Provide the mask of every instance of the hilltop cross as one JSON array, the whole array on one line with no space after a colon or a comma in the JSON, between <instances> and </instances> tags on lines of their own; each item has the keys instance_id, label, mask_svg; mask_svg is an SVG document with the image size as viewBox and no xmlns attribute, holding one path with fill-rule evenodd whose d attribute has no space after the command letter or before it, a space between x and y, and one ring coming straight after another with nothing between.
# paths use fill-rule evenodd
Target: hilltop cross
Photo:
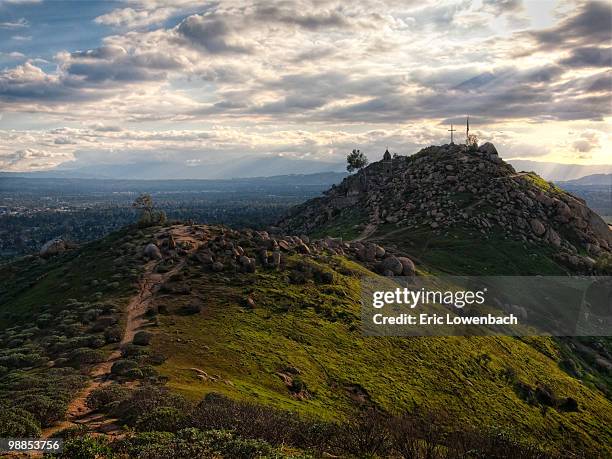
<instances>
[{"instance_id":1,"label":"hilltop cross","mask_svg":"<svg viewBox=\"0 0 612 459\"><path fill-rule=\"evenodd\" d=\"M470 144L469 131L469 116L467 116L466 123L466 145L468 145Z\"/></svg>"},{"instance_id":2,"label":"hilltop cross","mask_svg":"<svg viewBox=\"0 0 612 459\"><path fill-rule=\"evenodd\" d=\"M451 124L451 129L447 131L451 133L451 142L449 143L454 144L453 137L453 133L457 131L454 129L453 128L453 124Z\"/></svg>"}]
</instances>

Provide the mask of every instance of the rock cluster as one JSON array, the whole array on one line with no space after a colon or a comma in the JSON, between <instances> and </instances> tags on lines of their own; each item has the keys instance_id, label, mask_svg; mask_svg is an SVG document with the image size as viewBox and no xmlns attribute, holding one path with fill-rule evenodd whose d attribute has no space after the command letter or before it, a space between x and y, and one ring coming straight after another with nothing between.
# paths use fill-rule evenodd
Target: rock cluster
<instances>
[{"instance_id":1,"label":"rock cluster","mask_svg":"<svg viewBox=\"0 0 612 459\"><path fill-rule=\"evenodd\" d=\"M545 181L533 173L517 173L512 166L501 160L494 145L486 143L476 149L469 149L462 145L430 146L411 156L397 156L393 158L391 173L382 161L370 165L360 173L346 178L342 183L331 188L324 197L311 200L294 209L279 225L282 230L308 233L321 228L360 207L370 217L358 227L388 225L407 228L428 228L437 233L442 233L454 227L463 227L487 237L493 233L530 243L540 243L552 246L558 253L558 259L576 267L584 267L594 263L591 258L612 250L612 232L606 223L586 206L584 201ZM578 254L587 250L588 258Z\"/></svg>"},{"instance_id":2,"label":"rock cluster","mask_svg":"<svg viewBox=\"0 0 612 459\"><path fill-rule=\"evenodd\" d=\"M49 241L44 244L39 251L39 255L44 258L50 257L66 251L68 247L67 243L61 238L57 238Z\"/></svg>"},{"instance_id":3,"label":"rock cluster","mask_svg":"<svg viewBox=\"0 0 612 459\"><path fill-rule=\"evenodd\" d=\"M322 255L342 255L357 261L381 274L397 276L415 274L414 264L410 259L392 254L379 245L359 242L344 242L340 239L329 238L312 240L307 236L294 236L270 234L266 231L238 230L206 225L194 225L190 227L194 240L198 241L197 247L190 252L190 257L206 269L216 273L231 272L253 273L260 269L285 270L288 255L299 254L306 258L316 258ZM179 249L171 250L165 241L172 239L171 231L158 235L158 244L150 243L144 249L144 256L150 259L177 258ZM328 283L332 281L328 272L316 273L321 282ZM177 247L182 243L176 242Z\"/></svg>"}]
</instances>

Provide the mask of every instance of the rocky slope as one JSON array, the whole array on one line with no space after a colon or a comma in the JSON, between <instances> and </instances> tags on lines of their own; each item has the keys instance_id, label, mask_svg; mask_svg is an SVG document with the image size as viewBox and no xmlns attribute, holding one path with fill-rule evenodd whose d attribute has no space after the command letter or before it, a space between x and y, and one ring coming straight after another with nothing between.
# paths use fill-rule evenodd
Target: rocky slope
<instances>
[{"instance_id":1,"label":"rocky slope","mask_svg":"<svg viewBox=\"0 0 612 459\"><path fill-rule=\"evenodd\" d=\"M461 229L480 236L483 240L500 237L520 242L528 252L534 246L546 247L549 254L558 262L574 271L590 272L594 269L597 258L612 251L612 231L602 219L587 207L584 201L545 181L533 173L517 172L500 158L494 146L488 142L477 149L469 149L462 145L448 145L428 147L411 156L396 156L392 160L375 162L331 189L322 197L313 199L294 209L279 225L285 231L321 235L327 232L337 236L352 236L356 239L366 239L399 228L418 230L426 229L433 235L445 235Z\"/></svg>"}]
</instances>

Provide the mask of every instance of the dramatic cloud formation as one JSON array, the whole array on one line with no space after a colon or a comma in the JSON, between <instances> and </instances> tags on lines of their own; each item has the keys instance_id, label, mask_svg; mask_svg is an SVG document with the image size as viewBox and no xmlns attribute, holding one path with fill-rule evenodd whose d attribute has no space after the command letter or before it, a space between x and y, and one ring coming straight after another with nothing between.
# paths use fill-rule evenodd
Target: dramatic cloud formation
<instances>
[{"instance_id":1,"label":"dramatic cloud formation","mask_svg":"<svg viewBox=\"0 0 612 459\"><path fill-rule=\"evenodd\" d=\"M71 15L65 29L82 31L54 38L64 46L49 53L45 45L45 2L35 5L14 1L0 3L5 19L0 24L0 72L0 102L4 114L0 122L0 165L9 170L51 167L69 159L83 163L167 160L206 162L209 158L275 154L337 162L353 148L360 148L376 159L386 146L405 154L428 144L447 142L448 123L460 124L470 113L474 132L497 143L504 156L570 162L609 163L612 82L611 3L602 1L549 0L536 6L525 0L459 0L455 1L377 0L350 3L333 0L288 0L273 3L254 0L202 1L127 0L122 3L89 2L78 21ZM70 2L53 1L53 9L71 8ZM33 31L31 41L15 32L21 30Z\"/></svg>"}]
</instances>

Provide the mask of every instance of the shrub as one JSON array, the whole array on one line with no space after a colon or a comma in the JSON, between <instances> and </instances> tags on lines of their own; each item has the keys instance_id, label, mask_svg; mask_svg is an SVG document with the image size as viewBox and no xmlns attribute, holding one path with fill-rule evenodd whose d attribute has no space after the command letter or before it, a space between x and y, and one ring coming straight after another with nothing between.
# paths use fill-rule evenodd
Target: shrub
<instances>
[{"instance_id":1,"label":"shrub","mask_svg":"<svg viewBox=\"0 0 612 459\"><path fill-rule=\"evenodd\" d=\"M316 447L322 447L329 443L334 430L334 425L326 423L318 423L303 419L294 413L279 410L269 407L243 402L234 401L215 393L206 395L203 401L198 404L190 416L189 425L204 430L234 430L240 437L262 439L273 445L289 444L305 448Z\"/></svg>"},{"instance_id":2,"label":"shrub","mask_svg":"<svg viewBox=\"0 0 612 459\"><path fill-rule=\"evenodd\" d=\"M120 359L113 363L111 368L111 372L113 375L124 376L130 371L138 368L138 364L136 361L127 359Z\"/></svg>"},{"instance_id":3,"label":"shrub","mask_svg":"<svg viewBox=\"0 0 612 459\"><path fill-rule=\"evenodd\" d=\"M0 437L4 438L11 437L33 437L37 438L41 436L41 431L39 423L32 414L25 410L20 408L4 406L0 406Z\"/></svg>"},{"instance_id":4,"label":"shrub","mask_svg":"<svg viewBox=\"0 0 612 459\"><path fill-rule=\"evenodd\" d=\"M117 343L121 341L123 333L122 329L118 326L114 326L114 327L109 328L104 331L104 337L106 342L109 343Z\"/></svg>"},{"instance_id":5,"label":"shrub","mask_svg":"<svg viewBox=\"0 0 612 459\"><path fill-rule=\"evenodd\" d=\"M102 351L88 348L79 348L71 352L69 359L71 365L78 367L83 364L94 364L104 362L106 358L104 353Z\"/></svg>"},{"instance_id":6,"label":"shrub","mask_svg":"<svg viewBox=\"0 0 612 459\"><path fill-rule=\"evenodd\" d=\"M39 394L26 394L15 399L15 405L31 413L40 424L43 427L48 427L52 425L56 422L64 418L67 407L67 402L62 400L52 398L48 396Z\"/></svg>"},{"instance_id":7,"label":"shrub","mask_svg":"<svg viewBox=\"0 0 612 459\"><path fill-rule=\"evenodd\" d=\"M103 437L95 437L87 435L85 436L79 436L69 439L64 444L62 453L55 455L49 455L53 457L65 459L92 459L112 457L113 455L107 440Z\"/></svg>"},{"instance_id":8,"label":"shrub","mask_svg":"<svg viewBox=\"0 0 612 459\"><path fill-rule=\"evenodd\" d=\"M95 333L105 331L111 327L117 324L117 318L113 317L99 317L94 323L91 328L91 331Z\"/></svg>"},{"instance_id":9,"label":"shrub","mask_svg":"<svg viewBox=\"0 0 612 459\"><path fill-rule=\"evenodd\" d=\"M179 313L183 315L192 315L199 314L201 311L201 307L200 303L192 302L185 305L184 305L180 308Z\"/></svg>"},{"instance_id":10,"label":"shrub","mask_svg":"<svg viewBox=\"0 0 612 459\"><path fill-rule=\"evenodd\" d=\"M159 407L165 407L176 408L185 412L189 411L190 404L182 397L169 391L162 387L151 385L143 385L133 391L129 398L120 402L112 412L112 414L120 418L121 421L129 425L134 425L139 418Z\"/></svg>"},{"instance_id":11,"label":"shrub","mask_svg":"<svg viewBox=\"0 0 612 459\"><path fill-rule=\"evenodd\" d=\"M255 439L246 439L238 438L230 431L213 430L205 432L201 432L196 429L186 429L178 433L178 438L188 443L200 441L211 446L214 451L218 451L225 457L240 459L247 459L273 456L274 451L271 445L264 441Z\"/></svg>"},{"instance_id":12,"label":"shrub","mask_svg":"<svg viewBox=\"0 0 612 459\"><path fill-rule=\"evenodd\" d=\"M133 434L114 442L113 449L117 453L126 457L134 458L138 457L147 458L173 458L182 457L177 449L175 435L169 432L142 432ZM208 457L204 455L199 455L199 457ZM198 457L194 454L192 457Z\"/></svg>"},{"instance_id":13,"label":"shrub","mask_svg":"<svg viewBox=\"0 0 612 459\"><path fill-rule=\"evenodd\" d=\"M32 353L26 354L18 352L14 352L4 356L0 356L0 365L8 368L13 369L31 367L35 366L40 365L45 362L47 358L36 353Z\"/></svg>"},{"instance_id":14,"label":"shrub","mask_svg":"<svg viewBox=\"0 0 612 459\"><path fill-rule=\"evenodd\" d=\"M88 341L88 347L95 349L101 348L102 347L106 344L106 340L101 336L97 335L90 335Z\"/></svg>"},{"instance_id":15,"label":"shrub","mask_svg":"<svg viewBox=\"0 0 612 459\"><path fill-rule=\"evenodd\" d=\"M367 457L380 455L386 457L390 447L390 432L382 414L374 409L371 409L361 414L358 418L349 421L342 426L336 440L342 442L337 447L358 457Z\"/></svg>"},{"instance_id":16,"label":"shrub","mask_svg":"<svg viewBox=\"0 0 612 459\"><path fill-rule=\"evenodd\" d=\"M176 432L184 427L185 418L186 416L183 411L173 407L159 407L139 417L136 423L136 429L140 431L153 431Z\"/></svg>"},{"instance_id":17,"label":"shrub","mask_svg":"<svg viewBox=\"0 0 612 459\"><path fill-rule=\"evenodd\" d=\"M139 331L134 335L133 342L134 345L145 346L149 344L152 338L152 333L145 331Z\"/></svg>"},{"instance_id":18,"label":"shrub","mask_svg":"<svg viewBox=\"0 0 612 459\"><path fill-rule=\"evenodd\" d=\"M89 394L86 400L86 405L91 409L96 410L106 408L111 408L121 401L122 401L128 398L130 394L130 389L127 388L118 384L111 384L107 386L98 387Z\"/></svg>"},{"instance_id":19,"label":"shrub","mask_svg":"<svg viewBox=\"0 0 612 459\"><path fill-rule=\"evenodd\" d=\"M121 350L122 357L127 358L137 358L148 355L149 350L144 349L140 346L133 344L126 344Z\"/></svg>"}]
</instances>

